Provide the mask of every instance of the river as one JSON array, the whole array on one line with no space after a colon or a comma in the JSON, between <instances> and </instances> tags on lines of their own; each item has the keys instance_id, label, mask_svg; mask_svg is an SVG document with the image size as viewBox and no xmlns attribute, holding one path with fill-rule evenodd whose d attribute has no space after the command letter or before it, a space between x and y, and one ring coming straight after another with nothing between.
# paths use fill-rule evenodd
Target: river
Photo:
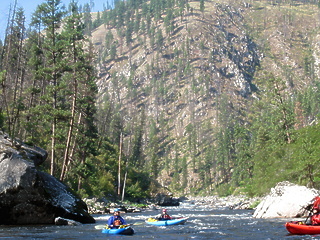
<instances>
[{"instance_id":1,"label":"river","mask_svg":"<svg viewBox=\"0 0 320 240\"><path fill-rule=\"evenodd\" d=\"M177 240L201 239L234 240L271 240L286 239L290 240L313 239L320 239L320 236L301 236L289 235L283 223L294 219L258 219L252 218L252 210L231 210L227 208L209 209L202 206L182 204L178 207L168 207L168 213L173 217L189 217L188 221L183 225L159 227L149 225L144 222L147 218L152 217L158 214L161 210L147 210L140 213L132 213L122 214L128 223L132 224L136 234L129 236L111 236L107 234L103 234L100 230L95 229L96 225L105 224L110 215L93 215L96 220L96 224L86 224L79 226L56 226L52 225L22 226L0 226L0 239L40 239L60 239L66 240L71 239L82 240L87 239L98 240L113 239L120 240L124 239L129 240L143 239L147 240L152 239Z\"/></svg>"}]
</instances>

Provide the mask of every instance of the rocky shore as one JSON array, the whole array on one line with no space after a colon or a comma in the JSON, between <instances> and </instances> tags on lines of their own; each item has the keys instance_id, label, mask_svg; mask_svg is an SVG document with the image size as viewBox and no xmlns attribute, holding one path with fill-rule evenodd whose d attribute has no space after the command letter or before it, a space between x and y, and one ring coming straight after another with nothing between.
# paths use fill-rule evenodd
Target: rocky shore
<instances>
[{"instance_id":1,"label":"rocky shore","mask_svg":"<svg viewBox=\"0 0 320 240\"><path fill-rule=\"evenodd\" d=\"M205 206L209 208L219 208L242 209L253 209L260 202L262 198L249 198L245 196L232 196L224 197L214 196L198 197L189 196L175 199L180 203L188 203L194 205L201 206ZM115 208L120 208L124 212L138 212L142 211L146 209L157 209L162 207L162 205L155 204L153 201L145 200L143 204L127 203L123 203L115 202L105 199L92 198L86 199L82 199L86 202L90 214L99 214L110 213Z\"/></svg>"},{"instance_id":2,"label":"rocky shore","mask_svg":"<svg viewBox=\"0 0 320 240\"><path fill-rule=\"evenodd\" d=\"M253 217L256 218L297 218L306 216L308 213L308 209L314 198L320 194L318 190L294 184L287 181L278 183L274 188L271 188L270 193L263 197L250 198L242 195L222 197L216 196L196 197L190 196L174 199L173 203L185 204L189 204L197 206L203 206L206 208L218 208L241 209L249 209L254 210ZM142 211L146 209L158 209L164 206L155 203L154 201L146 200L145 199L144 204L124 204L113 202L107 200L89 199L85 199L85 201L91 214L101 213L99 214L110 213L114 207L120 208L125 212L135 212Z\"/></svg>"},{"instance_id":3,"label":"rocky shore","mask_svg":"<svg viewBox=\"0 0 320 240\"><path fill-rule=\"evenodd\" d=\"M197 197L193 197L189 196L186 200L183 201L187 202L191 202L192 204L199 205L203 205L212 208L220 208L241 209L252 209L258 205L262 198L257 197L253 198L250 198L246 196L240 195L236 196L230 195L232 196L223 197L215 196Z\"/></svg>"}]
</instances>

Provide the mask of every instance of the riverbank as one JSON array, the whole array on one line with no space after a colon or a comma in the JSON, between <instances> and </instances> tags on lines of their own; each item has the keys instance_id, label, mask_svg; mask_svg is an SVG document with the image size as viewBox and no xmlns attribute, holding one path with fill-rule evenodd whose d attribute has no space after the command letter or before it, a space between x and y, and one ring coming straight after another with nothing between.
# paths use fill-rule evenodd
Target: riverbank
<instances>
[{"instance_id":1,"label":"riverbank","mask_svg":"<svg viewBox=\"0 0 320 240\"><path fill-rule=\"evenodd\" d=\"M262 199L262 198L259 197L251 198L242 195L236 196L230 195L232 196L222 197L217 196L195 197L190 196L186 198L185 202L189 202L196 205L202 205L207 206L213 208L220 208L241 209L252 209L256 207Z\"/></svg>"},{"instance_id":2,"label":"riverbank","mask_svg":"<svg viewBox=\"0 0 320 240\"><path fill-rule=\"evenodd\" d=\"M258 205L262 198L250 198L246 196L241 195L237 196L230 196L224 197L214 196L196 197L192 196L182 197L177 200L181 203L188 203L192 205L202 206L210 208L219 208L242 209L254 209ZM145 209L157 209L163 207L163 206L152 203L150 200L146 200L141 203L116 202L108 200L104 198L100 199L96 198L91 198L89 199L82 199L87 203L89 214L99 214L110 213L113 208L119 208L125 212L139 212Z\"/></svg>"}]
</instances>

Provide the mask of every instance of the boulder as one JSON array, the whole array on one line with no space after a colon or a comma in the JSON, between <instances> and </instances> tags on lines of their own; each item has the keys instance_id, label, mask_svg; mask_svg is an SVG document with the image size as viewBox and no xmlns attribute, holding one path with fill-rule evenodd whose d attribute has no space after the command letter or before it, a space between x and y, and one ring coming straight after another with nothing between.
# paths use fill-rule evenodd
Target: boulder
<instances>
[{"instance_id":1,"label":"boulder","mask_svg":"<svg viewBox=\"0 0 320 240\"><path fill-rule=\"evenodd\" d=\"M180 204L179 199L175 198L174 198L171 196L164 194L159 193L158 195L157 193L155 200L157 205L162 206L179 206Z\"/></svg>"},{"instance_id":2,"label":"boulder","mask_svg":"<svg viewBox=\"0 0 320 240\"><path fill-rule=\"evenodd\" d=\"M62 225L77 226L82 224L78 222L73 220L63 218L59 217L58 216L55 220L55 225Z\"/></svg>"},{"instance_id":3,"label":"boulder","mask_svg":"<svg viewBox=\"0 0 320 240\"><path fill-rule=\"evenodd\" d=\"M37 170L35 165L41 164L46 156L45 151L38 148L28 147L20 142L18 145L6 136L0 133L0 214L1 212L0 224L20 225L27 224L54 224L55 218L60 217L69 219L83 223L95 223L94 218L88 213L87 206L83 201L74 194L71 191L67 186L49 174Z\"/></svg>"},{"instance_id":4,"label":"boulder","mask_svg":"<svg viewBox=\"0 0 320 240\"><path fill-rule=\"evenodd\" d=\"M256 208L253 217L258 218L279 218L277 217L285 218L289 218L302 217L308 215L307 207L311 204L315 196L319 195L319 191L315 189L311 189L304 186L297 185L286 181L277 184L270 192L260 203Z\"/></svg>"}]
</instances>

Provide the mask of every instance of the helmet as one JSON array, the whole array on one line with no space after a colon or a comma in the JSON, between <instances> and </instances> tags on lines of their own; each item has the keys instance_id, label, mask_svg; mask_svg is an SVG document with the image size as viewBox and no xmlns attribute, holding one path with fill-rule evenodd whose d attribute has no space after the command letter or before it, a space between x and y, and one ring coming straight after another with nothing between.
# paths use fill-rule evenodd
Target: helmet
<instances>
[{"instance_id":1,"label":"helmet","mask_svg":"<svg viewBox=\"0 0 320 240\"><path fill-rule=\"evenodd\" d=\"M166 209L162 209L162 212L167 212L167 210Z\"/></svg>"},{"instance_id":2,"label":"helmet","mask_svg":"<svg viewBox=\"0 0 320 240\"><path fill-rule=\"evenodd\" d=\"M117 212L118 212L122 209L119 208L116 208L112 211Z\"/></svg>"}]
</instances>

